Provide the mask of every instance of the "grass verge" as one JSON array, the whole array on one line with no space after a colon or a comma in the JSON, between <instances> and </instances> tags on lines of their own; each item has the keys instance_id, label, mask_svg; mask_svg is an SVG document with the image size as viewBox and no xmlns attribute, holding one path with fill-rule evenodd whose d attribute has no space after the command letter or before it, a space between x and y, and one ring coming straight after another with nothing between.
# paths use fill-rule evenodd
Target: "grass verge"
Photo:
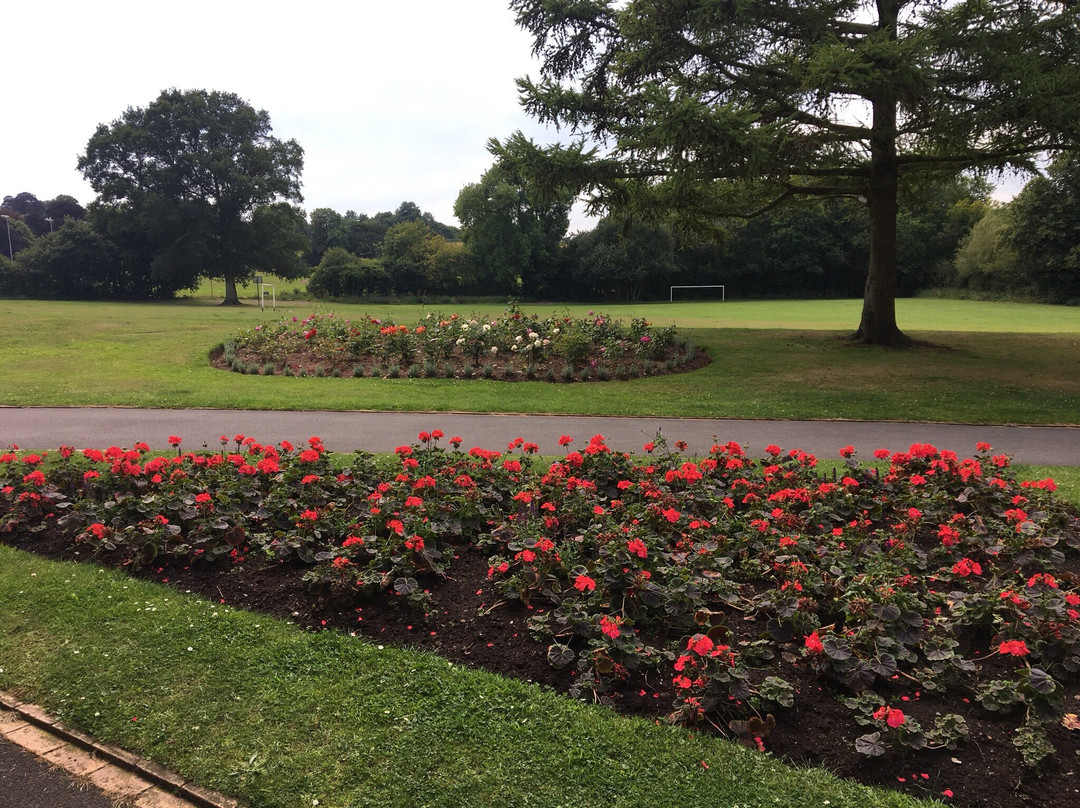
<instances>
[{"instance_id":1,"label":"grass verge","mask_svg":"<svg viewBox=\"0 0 1080 808\"><path fill-rule=\"evenodd\" d=\"M307 634L292 626L87 565L59 564L0 545L0 687L41 704L63 720L106 741L123 746L257 808L309 806L557 806L756 805L799 806L814 805L919 806L904 795L870 790L816 770L794 770L736 745L581 705L529 684L452 666L436 656L380 647L337 633Z\"/></svg>"}]
</instances>

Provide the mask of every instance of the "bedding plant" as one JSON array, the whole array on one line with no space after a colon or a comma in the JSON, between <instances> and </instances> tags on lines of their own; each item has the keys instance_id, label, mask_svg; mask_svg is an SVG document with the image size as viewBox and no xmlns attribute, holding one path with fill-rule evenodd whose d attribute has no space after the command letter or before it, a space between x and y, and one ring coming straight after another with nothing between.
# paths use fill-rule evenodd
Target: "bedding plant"
<instances>
[{"instance_id":1,"label":"bedding plant","mask_svg":"<svg viewBox=\"0 0 1080 808\"><path fill-rule=\"evenodd\" d=\"M845 446L843 473L819 474L814 456L773 446L753 458L738 443L716 444L705 458L691 458L659 438L634 453L614 450L599 434L581 446L564 436L565 457L540 463L536 445L519 438L503 449L469 448L435 428L388 457L330 455L316 436L302 444L264 445L246 435L222 436L220 452L187 452L173 435L174 455L154 456L145 445L28 454L14 449L0 455L0 538L25 550L127 567L133 573L269 611L318 629L337 627L377 641L397 641L561 689L578 698L716 734L797 763L822 763L845 775L967 805L1067 804L1074 798L1080 739L1080 522L1074 509L1055 497L1053 480L1017 480L1007 458L983 443L969 459L925 445L874 453L881 467L864 467Z\"/></svg>"},{"instance_id":2,"label":"bedding plant","mask_svg":"<svg viewBox=\"0 0 1080 808\"><path fill-rule=\"evenodd\" d=\"M214 366L247 374L278 375L490 379L560 382L626 379L690 370L708 363L709 357L679 335L675 326L657 327L642 318L633 318L628 325L601 313L590 312L586 318L526 315L513 303L497 318L430 313L417 324L409 325L371 317L352 319L319 312L300 319L293 317L243 330L210 354Z\"/></svg>"}]
</instances>

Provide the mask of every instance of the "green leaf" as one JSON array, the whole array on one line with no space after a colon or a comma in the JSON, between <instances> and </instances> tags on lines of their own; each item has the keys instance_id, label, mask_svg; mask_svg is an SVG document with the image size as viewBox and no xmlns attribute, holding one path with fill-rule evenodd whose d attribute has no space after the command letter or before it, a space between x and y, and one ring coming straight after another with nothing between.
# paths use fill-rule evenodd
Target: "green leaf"
<instances>
[{"instance_id":1,"label":"green leaf","mask_svg":"<svg viewBox=\"0 0 1080 808\"><path fill-rule=\"evenodd\" d=\"M886 748L881 742L881 732L875 732L864 735L856 739L855 744L856 751L862 754L870 756L881 756L886 752Z\"/></svg>"},{"instance_id":2,"label":"green leaf","mask_svg":"<svg viewBox=\"0 0 1080 808\"><path fill-rule=\"evenodd\" d=\"M822 642L824 653L831 658L838 661L849 659L852 655L848 641L834 636L830 636L825 638Z\"/></svg>"},{"instance_id":3,"label":"green leaf","mask_svg":"<svg viewBox=\"0 0 1080 808\"><path fill-rule=\"evenodd\" d=\"M896 658L889 654L882 654L869 660L869 666L875 673L884 678L891 677L896 671L897 667Z\"/></svg>"},{"instance_id":4,"label":"green leaf","mask_svg":"<svg viewBox=\"0 0 1080 808\"><path fill-rule=\"evenodd\" d=\"M1042 695L1048 695L1054 692L1057 688L1057 683L1051 675L1039 668L1031 668L1028 677L1028 681L1034 691Z\"/></svg>"},{"instance_id":5,"label":"green leaf","mask_svg":"<svg viewBox=\"0 0 1080 808\"><path fill-rule=\"evenodd\" d=\"M557 643L553 643L548 647L547 656L549 663L556 668L563 668L571 664L575 657L573 650L567 645Z\"/></svg>"}]
</instances>

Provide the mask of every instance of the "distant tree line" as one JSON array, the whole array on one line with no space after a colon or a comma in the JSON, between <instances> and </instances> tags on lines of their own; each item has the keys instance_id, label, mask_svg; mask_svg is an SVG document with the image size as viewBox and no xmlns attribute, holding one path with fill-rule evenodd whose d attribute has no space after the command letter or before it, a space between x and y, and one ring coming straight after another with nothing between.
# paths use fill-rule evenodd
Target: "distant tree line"
<instances>
[{"instance_id":1,"label":"distant tree line","mask_svg":"<svg viewBox=\"0 0 1080 808\"><path fill-rule=\"evenodd\" d=\"M757 217L726 222L722 239L708 240L653 224L602 219L594 230L567 238L559 271L548 278L549 288L578 299L633 300L667 298L672 285L725 285L727 294L743 298L782 297L807 298L861 297L869 251L869 221L864 206L856 200L833 198L777 208ZM898 294L908 295L947 283L952 271L952 257L972 227L989 207L989 187L984 181L962 178L926 187L904 199L898 222Z\"/></svg>"},{"instance_id":2,"label":"distant tree line","mask_svg":"<svg viewBox=\"0 0 1080 808\"><path fill-rule=\"evenodd\" d=\"M476 183L463 188L454 207L462 229L437 228L430 217L400 215L408 202L397 213L365 217L322 209L311 216L312 262L324 246L308 287L315 296L343 298L391 294L422 295L510 295L534 299L629 301L667 298L672 285L723 285L740 297L860 297L869 247L869 222L864 207L854 200L830 199L777 209L757 218L727 221L722 239L707 239L654 223L603 218L593 230L567 235L569 201L541 202L497 164ZM992 208L986 181L964 177L928 186L906 196L899 220L899 294L950 284L953 273L952 257L975 223ZM372 234L375 220L391 223L377 243ZM354 246L362 236L370 238L363 253ZM318 225L332 237L319 236Z\"/></svg>"},{"instance_id":3,"label":"distant tree line","mask_svg":"<svg viewBox=\"0 0 1080 808\"><path fill-rule=\"evenodd\" d=\"M343 298L377 295L514 295L522 298L597 301L667 299L671 285L725 285L727 294L739 297L849 298L862 296L869 250L869 218L859 199L830 198L777 208L754 218L724 221L721 238L707 239L661 224L604 217L592 230L567 235L568 203L538 203L525 187L496 165L477 183L464 187L455 206L460 232L418 215L387 214L370 217L319 211L324 220L334 219L336 236L315 267L308 290L315 296ZM1045 177L1034 177L1014 201L1005 205L991 200L992 186L984 179L965 175L902 190L897 225L897 295L909 296L937 289L946 294L993 294L1053 302L1080 302L1080 162L1066 155L1053 164ZM376 219L389 224L378 243L372 236L362 256L348 239L350 232L370 232ZM312 215L312 262L315 257L316 217Z\"/></svg>"},{"instance_id":4,"label":"distant tree line","mask_svg":"<svg viewBox=\"0 0 1080 808\"><path fill-rule=\"evenodd\" d=\"M85 209L70 195L42 201L27 191L3 198L0 215L0 295L11 297L109 299L166 299L206 278L224 278L227 302L236 302L236 283L260 272L287 278L309 277L308 293L323 298L485 296L594 301L630 301L667 298L671 285L724 285L729 295L740 297L860 297L865 284L871 225L863 201L838 195L775 208L750 219L716 219L710 238L686 229L682 217L659 221L608 216L589 231L567 235L571 199L538 192L500 161L461 190L453 209L461 227L442 224L412 201L373 215L318 207L307 216L298 208L302 151L296 143L271 137L268 116L229 93L167 90L147 108L130 108L112 124L99 126L78 165L99 195ZM1055 302L1080 302L1080 157L1064 152L1009 204L994 203L986 180L964 175L902 187L899 198L896 294L911 295L930 289L952 289L967 294L1015 296Z\"/></svg>"},{"instance_id":5,"label":"distant tree line","mask_svg":"<svg viewBox=\"0 0 1080 808\"><path fill-rule=\"evenodd\" d=\"M723 239L706 241L658 224L604 218L591 230L567 235L569 205L533 205L526 190L491 169L480 182L463 188L455 209L463 227L443 224L411 202L375 215L318 208L305 218L291 212L284 218L295 258L294 278L309 275L308 293L317 298L344 299L378 296L516 296L521 298L596 301L667 299L671 285L725 285L727 295L741 297L859 297L865 278L869 233L864 207L854 200L832 199L779 208L756 218L729 222ZM935 289L955 294L1018 298L1061 303L1080 303L1080 159L1066 153L1028 183L1011 203L995 203L986 180L964 177L910 191L903 197L898 223L898 295L911 295ZM27 192L5 197L0 212L9 219L14 266L7 261L7 232L0 229L0 296L87 299L150 299L167 297L190 285L191 275L155 272L153 256L139 222L121 209L95 201L85 209L72 197L63 195L44 202Z\"/></svg>"},{"instance_id":6,"label":"distant tree line","mask_svg":"<svg viewBox=\"0 0 1080 808\"><path fill-rule=\"evenodd\" d=\"M1056 157L1044 175L1031 179L1010 203L992 206L963 240L955 257L954 273L950 285L970 294L1021 298L1054 303L1080 304L1080 154L1068 152Z\"/></svg>"}]
</instances>

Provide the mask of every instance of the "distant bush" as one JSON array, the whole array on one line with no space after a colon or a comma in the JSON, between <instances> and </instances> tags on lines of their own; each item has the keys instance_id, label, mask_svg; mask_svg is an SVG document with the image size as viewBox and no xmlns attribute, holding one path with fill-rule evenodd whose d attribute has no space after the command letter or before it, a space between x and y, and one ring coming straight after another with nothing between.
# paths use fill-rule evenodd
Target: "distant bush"
<instances>
[{"instance_id":1,"label":"distant bush","mask_svg":"<svg viewBox=\"0 0 1080 808\"><path fill-rule=\"evenodd\" d=\"M361 258L340 247L332 247L326 251L308 283L308 294L318 298L360 297L370 293L381 293L389 290L390 285L388 275L378 259Z\"/></svg>"}]
</instances>

